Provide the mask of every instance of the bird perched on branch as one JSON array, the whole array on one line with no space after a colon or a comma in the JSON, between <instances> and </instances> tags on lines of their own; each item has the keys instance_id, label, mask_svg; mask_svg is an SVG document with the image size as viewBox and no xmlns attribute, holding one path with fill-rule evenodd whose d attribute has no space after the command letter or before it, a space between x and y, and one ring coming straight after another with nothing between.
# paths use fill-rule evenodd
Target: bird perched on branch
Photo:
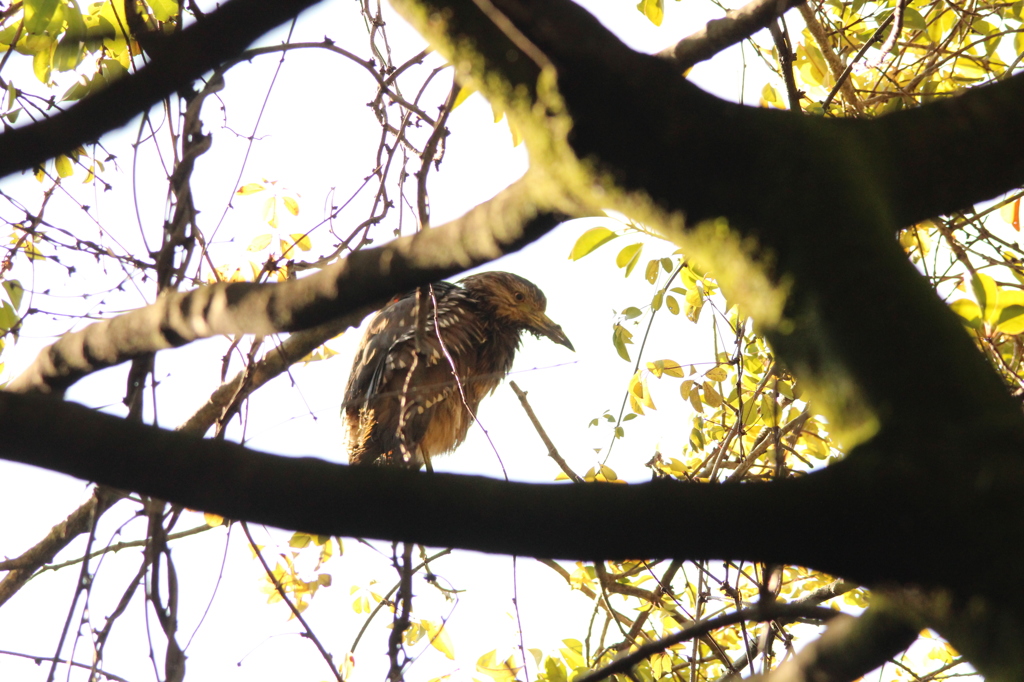
<instances>
[{"instance_id":1,"label":"bird perched on branch","mask_svg":"<svg viewBox=\"0 0 1024 682\"><path fill-rule=\"evenodd\" d=\"M542 291L528 280L508 272L486 272L465 278L458 283L439 282L396 299L383 308L370 323L359 348L345 392L343 413L348 433L349 461L353 464L404 464L416 468L457 447L465 438L481 400L499 385L511 368L524 331L575 350L561 328L545 315L546 299ZM426 304L421 314L417 306L418 296Z\"/></svg>"}]
</instances>

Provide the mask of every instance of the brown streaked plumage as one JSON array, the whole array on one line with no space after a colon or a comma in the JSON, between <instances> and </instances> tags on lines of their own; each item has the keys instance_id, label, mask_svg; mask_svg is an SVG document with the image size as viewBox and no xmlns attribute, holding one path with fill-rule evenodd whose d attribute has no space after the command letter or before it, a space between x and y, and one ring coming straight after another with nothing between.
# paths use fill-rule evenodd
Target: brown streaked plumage
<instances>
[{"instance_id":1,"label":"brown streaked plumage","mask_svg":"<svg viewBox=\"0 0 1024 682\"><path fill-rule=\"evenodd\" d=\"M556 343L574 349L560 327L545 316L546 298L539 288L527 280L508 272L487 272L465 278L457 284L442 281L431 285L432 296L428 296L426 322L422 335L423 353L416 357L416 291L397 299L382 309L370 323L355 358L342 409L348 433L348 451L351 464L405 464L416 467L457 447L465 438L481 400L499 385L511 368L523 332L546 336ZM459 375L456 383L452 364ZM404 425L400 425L404 405Z\"/></svg>"}]
</instances>

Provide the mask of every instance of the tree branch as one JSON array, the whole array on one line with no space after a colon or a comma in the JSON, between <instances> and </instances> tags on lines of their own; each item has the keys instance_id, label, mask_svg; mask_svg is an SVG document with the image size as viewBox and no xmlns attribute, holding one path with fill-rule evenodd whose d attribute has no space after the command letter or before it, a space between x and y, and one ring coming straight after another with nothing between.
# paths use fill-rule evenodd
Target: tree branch
<instances>
[{"instance_id":1,"label":"tree branch","mask_svg":"<svg viewBox=\"0 0 1024 682\"><path fill-rule=\"evenodd\" d=\"M844 616L834 619L821 637L805 646L800 652L769 675L760 675L749 678L750 682L852 682L879 667L908 647L917 639L920 625L907 619L905 615L895 613L891 609L871 607L858 617Z\"/></svg>"},{"instance_id":2,"label":"tree branch","mask_svg":"<svg viewBox=\"0 0 1024 682\"><path fill-rule=\"evenodd\" d=\"M102 134L126 124L135 116L174 92L185 90L195 81L224 61L234 58L258 37L295 16L320 0L294 0L290 2L271 0L228 0L215 11L206 14L189 27L170 36L150 36L149 63L134 74L125 77L58 114L44 120L4 132L0 137L0 177L41 164L48 159L99 138Z\"/></svg>"},{"instance_id":3,"label":"tree branch","mask_svg":"<svg viewBox=\"0 0 1024 682\"><path fill-rule=\"evenodd\" d=\"M381 247L360 250L309 277L278 283L218 283L187 292L164 292L153 305L89 325L80 331L68 333L42 351L31 366L9 384L7 391L59 393L87 374L151 352L180 346L195 340L221 334L266 334L301 330L332 321L333 330L357 325L368 313L380 307L391 295L440 279L514 251L542 236L568 216L560 213L539 211L531 196L531 177L527 175L487 202L446 225L393 241Z\"/></svg>"},{"instance_id":4,"label":"tree branch","mask_svg":"<svg viewBox=\"0 0 1024 682\"><path fill-rule=\"evenodd\" d=\"M746 39L758 31L767 27L777 18L790 9L801 4L804 0L754 0L738 9L727 11L725 17L708 21L705 27L684 38L674 45L656 53L657 57L668 60L677 72L684 72L698 63L709 59L725 49Z\"/></svg>"},{"instance_id":5,"label":"tree branch","mask_svg":"<svg viewBox=\"0 0 1024 682\"><path fill-rule=\"evenodd\" d=\"M981 542L1015 532L1007 526L980 530L950 499L974 509L980 502L967 494L974 488L970 478L960 474L952 487L863 466L856 457L802 478L752 484L706 484L659 481L637 485L569 484L563 485L510 483L484 478L437 473L430 475L384 467L346 467L311 458L289 458L260 453L229 442L209 440L134 423L45 396L0 393L0 422L8 425L0 451L2 457L233 518L312 533L384 539L536 557L592 560L631 557L744 560L803 565L872 585L880 580L958 583L975 579L969 568L981 559L976 552L924 564L916 559L933 550L932 537L972 533ZM640 524L620 510L641 508L651 518L685 518L694 528L706 524L729 531L696 535L664 533L658 524ZM783 537L762 532L745 521L769 508L781 517L801 518L805 533ZM981 500L1001 510L1015 491L988 490ZM560 529L588 525L603 528L603 533L567 535ZM1007 556L1008 550L997 541L989 545ZM835 520L842 518L844 532L836 533ZM879 453L879 459L895 459L897 453Z\"/></svg>"}]
</instances>

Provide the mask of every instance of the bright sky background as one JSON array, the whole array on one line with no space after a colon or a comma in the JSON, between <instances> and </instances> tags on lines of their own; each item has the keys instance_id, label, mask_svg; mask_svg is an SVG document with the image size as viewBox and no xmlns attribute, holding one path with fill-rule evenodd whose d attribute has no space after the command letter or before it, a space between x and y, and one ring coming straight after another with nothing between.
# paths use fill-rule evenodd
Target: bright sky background
<instances>
[{"instance_id":1,"label":"bright sky background","mask_svg":"<svg viewBox=\"0 0 1024 682\"><path fill-rule=\"evenodd\" d=\"M638 271L627 281L614 266L614 255L630 241L619 240L577 263L566 260L572 244L585 229L600 224L616 228L611 219L570 222L536 244L485 268L511 270L537 283L549 296L549 315L564 327L578 352L527 337L513 372L563 456L581 474L598 462L594 449L608 447L610 425L588 428L589 421L608 410L617 415L633 365L618 358L610 341L616 310L648 304L654 291ZM336 187L338 205L362 183L376 151L378 130L366 103L373 95L370 79L344 58L310 50L290 52L274 87L240 183L267 179L302 195L296 227L317 223L329 190ZM224 577L201 630L188 650L188 680L332 679L324 663L280 604L265 606L259 593L264 577L236 528L228 548ZM360 332L352 331L330 344L339 355L329 361L295 367L251 400L246 444L259 450L345 461L338 407ZM468 562L464 555L438 560L434 572L463 592L448 624L459 658L454 664L431 649L408 671L409 681L449 674L467 680L478 656L495 648L505 657L518 642L512 611L512 561L507 557L479 556ZM489 105L477 94L452 113L447 153L440 171L431 173L432 224L439 225L494 195L521 175L527 166L524 148L513 148L506 123L495 124ZM211 97L203 116L214 137L213 149L199 160L192 182L205 231L216 223L232 194L246 143L220 125L246 135L251 132L279 56L273 54L230 70L223 93L226 120ZM35 542L88 496L85 482L0 461L0 550L15 556ZM326 565L335 583L319 592L305 615L328 649L340 660L364 619L352 611L349 587L382 577L374 591L386 592L397 578L385 556L346 540L345 555ZM591 610L589 599L569 591L559 576L528 558L518 562L520 616L527 648L556 649L562 637L584 637ZM42 577L0 610L0 649L52 657L78 570L73 569ZM157 357L159 425L172 428L186 419L215 388L226 341L214 338ZM659 411L627 424L628 438L616 445L608 464L630 481L647 479L643 465L658 448L672 457L690 432L689 409L678 397L678 381L651 384ZM510 389L505 384L481 406L480 416L512 480L551 481L558 472ZM583 2L632 47L653 52L694 31L723 12L704 0L668 3L664 26L654 27L629 0ZM225 552L225 531L218 528L172 545L183 592L179 640L184 645L209 603ZM130 200L131 150L137 124L103 138L119 158L107 173L116 190L93 197L92 211L126 248L144 255ZM103 667L132 681L153 679L139 598L114 631ZM643 360L670 358L686 363L711 360L707 327L661 312ZM366 45L365 32L355 3L333 0L302 16L292 41L321 41L326 33L340 45ZM254 236L270 230L261 221L259 195L252 201L238 197L217 233L214 261L246 260L245 248ZM138 565L139 548L106 558L93 593L92 619L99 624ZM690 77L702 88L738 101L744 77L739 49L696 67ZM121 413L126 366L89 376L70 391L67 399ZM17 346L5 353L5 380L15 376L43 346L72 325L66 317L46 322L36 315ZM456 454L435 463L439 470L501 476L498 460L478 427ZM386 671L384 612L358 646L354 680L380 680ZM81 291L81 283L45 263L34 272L22 266L15 274L31 287L33 274L57 295ZM46 217L98 241L98 231L71 202L58 195ZM389 11L388 30L397 65L424 47L423 40ZM143 220L156 235L163 218L165 185L160 177L142 188ZM153 285L92 301L96 314L134 308L152 299ZM0 655L0 680L45 679L47 666ZM437 621L453 607L418 579L416 615ZM96 539L104 544L122 522L125 540L144 535L144 521L108 513ZM745 101L755 102L767 75L748 47ZM338 218L341 234L367 214L361 198ZM37 181L27 176L2 181L6 192L22 197ZM669 245L650 243L643 258L671 254ZM199 526L203 517L192 513L175 530ZM638 524L665 522L630 508ZM60 555L62 560L82 554L81 540ZM286 32L279 29L259 44L279 44ZM151 147L142 145L139 167L146 170ZM260 531L260 541L280 541L285 535ZM566 533L600 532L599 528L563 528ZM67 299L68 310L81 310L81 299ZM635 327L634 358L644 331ZM46 310L59 310L60 299L48 299ZM451 79L441 76L437 86L447 90ZM105 275L115 285L122 273Z\"/></svg>"}]
</instances>

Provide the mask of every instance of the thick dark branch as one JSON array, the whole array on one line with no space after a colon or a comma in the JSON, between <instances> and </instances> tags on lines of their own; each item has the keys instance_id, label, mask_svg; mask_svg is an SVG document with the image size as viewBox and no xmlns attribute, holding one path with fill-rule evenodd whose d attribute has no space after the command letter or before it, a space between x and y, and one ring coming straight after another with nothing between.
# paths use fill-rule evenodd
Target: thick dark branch
<instances>
[{"instance_id":1,"label":"thick dark branch","mask_svg":"<svg viewBox=\"0 0 1024 682\"><path fill-rule=\"evenodd\" d=\"M126 124L134 117L170 94L189 88L193 82L225 61L235 57L258 37L315 4L319 0L293 0L289 2L274 0L228 0L215 11L205 15L191 26L176 34L159 38L150 48L150 62L134 74L123 78L59 114L0 135L0 177L41 164L48 159L99 138L102 134Z\"/></svg>"},{"instance_id":2,"label":"thick dark branch","mask_svg":"<svg viewBox=\"0 0 1024 682\"><path fill-rule=\"evenodd\" d=\"M961 429L964 424L985 424L1024 431L1021 413L956 319L909 262L892 235L908 221L987 198L1024 182L1024 123L1024 74L953 98L874 120L836 120L736 105L711 96L684 79L665 60L632 51L588 13L568 0L494 0L494 5L557 70L557 87L573 124L567 140L575 157L604 173L621 190L651 199L664 213L685 217L689 224L725 217L732 237L759 248L746 267L787 291L782 328L762 319L764 331L790 369L810 386L829 386L813 396L836 426L866 435L877 428ZM528 92L538 69L527 69L522 58L510 66L503 55L516 44L500 33L479 39L479 25L489 19L472 0L403 0L419 6L406 12L412 18L436 12L451 18L446 25L450 44L475 47L483 59L459 58L459 64L482 65L484 71L472 74L481 82L503 76L516 91ZM685 244L691 233L666 224L661 227ZM740 275L722 286L743 286ZM915 349L914 362L907 362L907 347Z\"/></svg>"},{"instance_id":3,"label":"thick dark branch","mask_svg":"<svg viewBox=\"0 0 1024 682\"><path fill-rule=\"evenodd\" d=\"M307 278L274 284L221 283L186 292L166 292L152 305L89 326L66 335L40 353L33 365L8 385L8 391L60 393L84 375L145 354L221 334L262 334L297 331L335 320L342 326L356 326L366 314L381 306L391 295L447 277L516 250L546 233L567 216L550 212L540 213L531 200L528 176L455 221L372 249L364 249Z\"/></svg>"},{"instance_id":4,"label":"thick dark branch","mask_svg":"<svg viewBox=\"0 0 1024 682\"><path fill-rule=\"evenodd\" d=\"M683 39L676 44L659 52L656 56L668 60L678 72L683 72L700 62L711 58L725 49L744 40L760 30L769 26L772 21L789 9L801 4L802 0L754 0L738 9L726 11L726 17L709 21L704 29L699 30Z\"/></svg>"},{"instance_id":5,"label":"thick dark branch","mask_svg":"<svg viewBox=\"0 0 1024 682\"><path fill-rule=\"evenodd\" d=\"M975 529L959 508L944 506L949 499L966 499L964 485L953 488L887 474L847 461L803 478L760 484L689 484L661 481L638 485L582 484L525 484L438 473L430 475L385 467L347 467L311 458L288 458L260 453L234 444L136 424L49 397L0 392L0 423L10 425L0 446L0 456L229 517L314 533L384 539L536 557L593 560L632 557L745 560L804 565L869 584L884 580L921 582L974 580L973 566L989 560L974 553L923 564L917 558L929 551L937 534L1003 537L1008 528ZM768 534L748 520L767 509L783 518L800 518L804 534ZM658 523L639 523L622 509L643 509L646 518L686 519L688 527L717 527L716 533L666 533ZM1012 491L992 490L984 497L995 506L1017 503ZM601 534L564 534L565 527L600 527ZM837 519L842 519L843 533L836 533Z\"/></svg>"}]
</instances>

